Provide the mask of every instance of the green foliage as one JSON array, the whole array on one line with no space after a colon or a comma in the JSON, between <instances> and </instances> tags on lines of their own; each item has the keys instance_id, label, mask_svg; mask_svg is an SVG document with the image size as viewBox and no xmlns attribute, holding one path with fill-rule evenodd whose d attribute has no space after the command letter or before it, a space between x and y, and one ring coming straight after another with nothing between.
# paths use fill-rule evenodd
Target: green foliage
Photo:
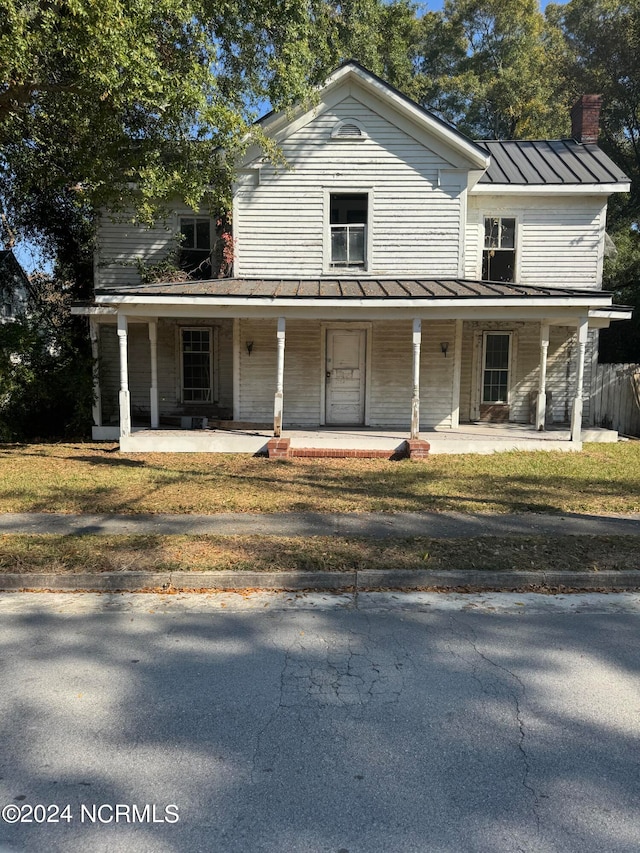
<instances>
[{"instance_id":1,"label":"green foliage","mask_svg":"<svg viewBox=\"0 0 640 853\"><path fill-rule=\"evenodd\" d=\"M560 32L540 14L538 0L514 0L507 4L500 0L447 0L441 13L430 13L421 18L420 71L423 87L422 100L474 138L548 138L561 135L566 130L568 111L560 102L555 65L555 48Z\"/></svg>"},{"instance_id":2,"label":"green foliage","mask_svg":"<svg viewBox=\"0 0 640 853\"><path fill-rule=\"evenodd\" d=\"M71 289L58 287L52 278L37 275L32 281L33 292L27 314L0 326L0 441L11 441L82 436L89 425L92 400L92 363L84 321L69 314Z\"/></svg>"}]
</instances>

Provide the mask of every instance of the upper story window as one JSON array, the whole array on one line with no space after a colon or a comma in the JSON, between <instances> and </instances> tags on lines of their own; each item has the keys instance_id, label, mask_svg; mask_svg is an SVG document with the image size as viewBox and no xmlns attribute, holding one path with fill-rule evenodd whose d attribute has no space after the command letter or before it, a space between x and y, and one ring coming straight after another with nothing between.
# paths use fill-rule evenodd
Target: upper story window
<instances>
[{"instance_id":1,"label":"upper story window","mask_svg":"<svg viewBox=\"0 0 640 853\"><path fill-rule=\"evenodd\" d=\"M341 194L336 193L330 195L330 226L331 248L330 263L332 268L347 267L364 269L366 265L367 239L368 193L359 193Z\"/></svg>"},{"instance_id":2,"label":"upper story window","mask_svg":"<svg viewBox=\"0 0 640 853\"><path fill-rule=\"evenodd\" d=\"M484 241L482 269L482 280L487 281L513 282L515 278L516 232L516 220L512 217L492 217L484 218Z\"/></svg>"},{"instance_id":3,"label":"upper story window","mask_svg":"<svg viewBox=\"0 0 640 853\"><path fill-rule=\"evenodd\" d=\"M189 273L191 279L203 280L211 278L212 273L211 264L211 222L210 218L192 217L180 217L180 231L182 238L180 249L180 268Z\"/></svg>"}]
</instances>

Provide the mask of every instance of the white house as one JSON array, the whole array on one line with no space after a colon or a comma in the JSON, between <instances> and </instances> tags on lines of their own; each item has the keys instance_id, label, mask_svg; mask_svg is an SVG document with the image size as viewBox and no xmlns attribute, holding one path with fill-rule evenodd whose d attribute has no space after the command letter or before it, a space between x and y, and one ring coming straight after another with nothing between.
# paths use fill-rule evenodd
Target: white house
<instances>
[{"instance_id":1,"label":"white house","mask_svg":"<svg viewBox=\"0 0 640 853\"><path fill-rule=\"evenodd\" d=\"M611 193L629 190L629 180L596 145L599 98L586 95L573 110L573 139L554 141L473 142L352 61L330 75L312 107L263 118L262 129L279 144L287 166L271 164L257 147L248 151L239 166L233 211L234 262L231 277L212 279L209 264L216 222L179 205L168 220L149 229L101 217L96 254L94 303L75 308L88 315L97 360L94 438L119 438L122 450L264 450L271 436L271 454L287 454L302 440L305 447L341 446L366 450L368 435L395 441L419 456L448 436L467 434L554 439L545 445L579 449L585 428L591 427L589 402L592 368L597 356L597 330L631 315L601 290L607 199ZM161 261L181 233L184 264L196 272L187 280L142 284L135 264Z\"/></svg>"}]
</instances>

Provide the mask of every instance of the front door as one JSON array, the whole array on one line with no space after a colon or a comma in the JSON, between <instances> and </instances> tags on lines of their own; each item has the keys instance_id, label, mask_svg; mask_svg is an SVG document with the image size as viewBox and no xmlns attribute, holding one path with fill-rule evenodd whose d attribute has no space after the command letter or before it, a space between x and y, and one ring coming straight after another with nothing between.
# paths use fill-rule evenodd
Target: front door
<instances>
[{"instance_id":1,"label":"front door","mask_svg":"<svg viewBox=\"0 0 640 853\"><path fill-rule=\"evenodd\" d=\"M326 352L326 375L325 420L327 425L360 425L364 424L365 398L365 365L366 331L362 329L327 329Z\"/></svg>"}]
</instances>

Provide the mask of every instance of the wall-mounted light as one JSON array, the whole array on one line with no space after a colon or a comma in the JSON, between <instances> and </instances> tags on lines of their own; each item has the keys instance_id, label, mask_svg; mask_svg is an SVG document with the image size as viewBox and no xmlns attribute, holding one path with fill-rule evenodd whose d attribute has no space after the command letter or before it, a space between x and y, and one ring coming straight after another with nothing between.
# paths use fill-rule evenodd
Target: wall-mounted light
<instances>
[{"instance_id":1,"label":"wall-mounted light","mask_svg":"<svg viewBox=\"0 0 640 853\"><path fill-rule=\"evenodd\" d=\"M252 351L254 346L254 342L252 341L247 341L246 344L246 348L249 356L251 356Z\"/></svg>"},{"instance_id":2,"label":"wall-mounted light","mask_svg":"<svg viewBox=\"0 0 640 853\"><path fill-rule=\"evenodd\" d=\"M442 342L441 345L441 350L444 355L446 359L447 355L449 344L448 342Z\"/></svg>"}]
</instances>

